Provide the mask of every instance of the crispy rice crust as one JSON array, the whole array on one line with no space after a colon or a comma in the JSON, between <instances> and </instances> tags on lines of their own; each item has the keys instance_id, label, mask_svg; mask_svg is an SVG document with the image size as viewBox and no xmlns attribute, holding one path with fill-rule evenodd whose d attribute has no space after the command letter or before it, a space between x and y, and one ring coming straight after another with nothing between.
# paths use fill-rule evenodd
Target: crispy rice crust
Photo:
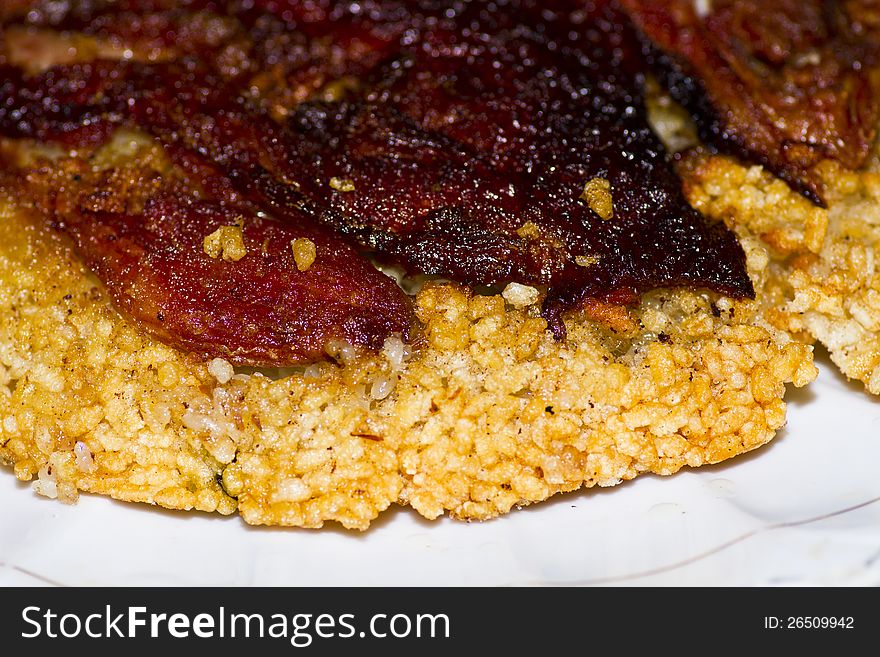
<instances>
[{"instance_id":1,"label":"crispy rice crust","mask_svg":"<svg viewBox=\"0 0 880 657\"><path fill-rule=\"evenodd\" d=\"M816 377L811 348L764 319L765 310L776 302L768 250L741 227L750 273L759 291L759 302L736 302L707 293L657 290L630 312L594 306L587 315L568 320L568 342L555 343L535 305L515 308L498 295L476 295L451 284L428 284L416 297L416 311L425 328L409 359L395 339L377 356L339 345L336 361L284 373L237 372L221 361L200 362L147 336L115 312L102 288L71 252L69 244L7 198L0 202L0 459L39 492L71 502L81 490L171 508L240 513L247 523L312 527L333 521L361 530L393 503L409 505L429 519L448 513L461 519L487 519L561 492L595 485L612 486L646 471L661 474L721 461L765 444L785 422L784 384L804 385Z\"/></svg>"},{"instance_id":2,"label":"crispy rice crust","mask_svg":"<svg viewBox=\"0 0 880 657\"><path fill-rule=\"evenodd\" d=\"M880 168L876 154L866 171L850 172L830 162L821 164L819 172L828 192L829 210L815 207L757 166L745 167L727 158L698 153L690 155L683 171L689 200L706 214L721 218L761 237L768 246L770 257L768 288L772 290L776 303L765 302L767 322L808 342L817 340L827 347L834 362L847 377L863 382L871 393L880 394L880 227Z\"/></svg>"}]
</instances>

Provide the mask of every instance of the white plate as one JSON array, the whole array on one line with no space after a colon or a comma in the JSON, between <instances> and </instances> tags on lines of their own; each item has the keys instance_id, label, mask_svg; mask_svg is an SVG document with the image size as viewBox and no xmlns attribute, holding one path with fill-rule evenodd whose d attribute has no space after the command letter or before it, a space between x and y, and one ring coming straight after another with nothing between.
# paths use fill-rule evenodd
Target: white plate
<instances>
[{"instance_id":1,"label":"white plate","mask_svg":"<svg viewBox=\"0 0 880 657\"><path fill-rule=\"evenodd\" d=\"M404 509L391 509L365 534L333 529L317 531L250 528L237 518L170 512L84 495L74 507L37 497L5 468L0 471L0 585L543 585L876 585L880 583L880 403L840 376L825 356L819 356L820 379L805 391L789 390L789 425L769 446L729 463L663 477L646 476L614 488L565 495L491 522L466 524L446 519L431 523Z\"/></svg>"}]
</instances>

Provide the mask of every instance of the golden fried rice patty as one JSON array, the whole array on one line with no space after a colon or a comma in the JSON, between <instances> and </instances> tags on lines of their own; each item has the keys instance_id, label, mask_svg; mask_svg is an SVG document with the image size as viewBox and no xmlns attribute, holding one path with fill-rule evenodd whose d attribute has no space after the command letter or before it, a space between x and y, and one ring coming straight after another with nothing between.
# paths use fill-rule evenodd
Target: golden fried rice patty
<instances>
[{"instance_id":1,"label":"golden fried rice patty","mask_svg":"<svg viewBox=\"0 0 880 657\"><path fill-rule=\"evenodd\" d=\"M381 354L358 353L349 345L335 345L336 360L272 377L255 371L236 371L224 361L199 362L150 338L116 313L100 285L80 264L66 241L7 199L0 205L0 459L44 495L74 502L78 490L178 509L240 513L247 523L317 527L330 520L361 530L393 503L408 505L430 519L445 513L464 519L487 519L560 492L596 485L611 486L645 472L671 474L683 467L718 462L765 444L785 422L784 384L804 385L816 377L811 348L763 320L770 263L766 247L743 231L742 237L759 302L737 302L705 292L657 290L630 313L597 309L568 321L568 342L554 342L534 304L521 307L531 295L481 296L450 284L429 284L414 299L425 334L415 349L390 338Z\"/></svg>"},{"instance_id":2,"label":"golden fried rice patty","mask_svg":"<svg viewBox=\"0 0 880 657\"><path fill-rule=\"evenodd\" d=\"M688 199L705 214L720 218L759 236L768 247L771 260L768 285L775 296L776 304L767 302L767 322L808 342L817 340L827 347L834 362L847 377L863 382L871 393L880 395L880 168L877 156L865 171L850 172L830 162L820 164L822 177L827 189L828 210L814 206L757 166L743 166L728 158L695 154L683 170Z\"/></svg>"}]
</instances>

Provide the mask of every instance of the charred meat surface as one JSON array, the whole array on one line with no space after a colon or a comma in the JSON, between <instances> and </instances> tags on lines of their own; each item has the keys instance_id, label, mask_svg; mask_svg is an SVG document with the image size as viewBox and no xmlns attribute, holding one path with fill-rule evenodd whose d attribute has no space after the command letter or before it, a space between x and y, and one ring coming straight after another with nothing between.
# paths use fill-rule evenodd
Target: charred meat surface
<instances>
[{"instance_id":1,"label":"charred meat surface","mask_svg":"<svg viewBox=\"0 0 880 657\"><path fill-rule=\"evenodd\" d=\"M648 58L675 97L694 113L703 138L711 144L765 165L812 201L822 204L822 184L810 168L822 159L830 158L853 170L863 164L875 140L880 108L880 4L875 0L849 0L838 2L817 0L712 0L707 13L701 14L693 0L621 0L646 39Z\"/></svg>"},{"instance_id":2,"label":"charred meat surface","mask_svg":"<svg viewBox=\"0 0 880 657\"><path fill-rule=\"evenodd\" d=\"M128 56L71 61L34 72L7 60L0 73L0 134L79 147L99 145L120 126L135 127L153 136L193 184L193 197L157 191L138 216L76 208L76 221L57 224L73 236L85 258L109 287L125 285L137 294L113 293L121 307L162 338L206 354L221 353L238 362L290 362L316 358L320 339L333 335L371 346L409 325L407 304L366 272L370 265L356 248L417 273L435 274L470 284L521 283L548 287L543 311L557 337L564 336L563 312L593 300L628 304L649 288L673 285L703 287L740 297L754 294L735 234L689 207L665 150L648 126L642 90L646 65L632 25L614 2L437 2L306 2L265 0L253 2L94 2L38 5L13 27L81 34L101 44L126 45ZM243 226L245 240L283 240L304 231L332 255L333 284L323 304L287 256L232 263L180 256L180 248L202 249L200 239L239 208L249 213ZM158 271L182 281L199 278L214 294L196 333L166 315L161 326L148 319L161 301L171 308L186 305L155 277ZM287 331L274 314L248 310L264 293L291 306L306 303L316 318ZM361 299L374 296L381 309L375 323L344 333L349 311L362 318ZM132 231L137 257L121 254L116 238ZM242 319L257 326L250 341L227 329ZM357 312L337 304L349 291ZM154 248L152 228L161 224L160 245ZM261 354L255 344L265 339L271 347ZM318 337L306 337L314 324Z\"/></svg>"}]
</instances>

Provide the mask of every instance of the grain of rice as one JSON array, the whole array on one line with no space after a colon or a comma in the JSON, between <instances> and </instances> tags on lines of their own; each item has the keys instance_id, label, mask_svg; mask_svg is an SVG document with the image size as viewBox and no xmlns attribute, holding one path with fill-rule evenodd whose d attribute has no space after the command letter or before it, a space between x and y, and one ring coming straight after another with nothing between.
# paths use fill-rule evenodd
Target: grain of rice
<instances>
[{"instance_id":1,"label":"grain of rice","mask_svg":"<svg viewBox=\"0 0 880 657\"><path fill-rule=\"evenodd\" d=\"M503 298L515 308L523 308L534 304L538 301L540 293L536 288L514 282L507 285L504 289L502 293Z\"/></svg>"},{"instance_id":2,"label":"grain of rice","mask_svg":"<svg viewBox=\"0 0 880 657\"><path fill-rule=\"evenodd\" d=\"M381 400L386 398L390 394L394 387L395 383L395 378L381 375L375 378L371 387L370 393L370 397L375 400Z\"/></svg>"},{"instance_id":3,"label":"grain of rice","mask_svg":"<svg viewBox=\"0 0 880 657\"><path fill-rule=\"evenodd\" d=\"M234 374L234 368L229 362L222 358L215 358L208 362L208 371L221 385L229 382Z\"/></svg>"},{"instance_id":4,"label":"grain of rice","mask_svg":"<svg viewBox=\"0 0 880 657\"><path fill-rule=\"evenodd\" d=\"M57 498L57 489L56 476L51 466L47 463L40 468L37 474L37 479L33 484L33 488L35 492L46 497L53 499Z\"/></svg>"},{"instance_id":5,"label":"grain of rice","mask_svg":"<svg viewBox=\"0 0 880 657\"><path fill-rule=\"evenodd\" d=\"M6 434L14 434L18 432L18 424L15 416L6 416L3 421L3 428Z\"/></svg>"},{"instance_id":6,"label":"grain of rice","mask_svg":"<svg viewBox=\"0 0 880 657\"><path fill-rule=\"evenodd\" d=\"M79 471L84 473L91 474L95 472L97 467L94 461L93 456L88 446L83 441L78 441L75 445L74 450L76 466Z\"/></svg>"},{"instance_id":7,"label":"grain of rice","mask_svg":"<svg viewBox=\"0 0 880 657\"><path fill-rule=\"evenodd\" d=\"M301 502L308 499L312 493L310 488L301 478L290 478L279 483L278 487L272 497L274 502Z\"/></svg>"}]
</instances>

